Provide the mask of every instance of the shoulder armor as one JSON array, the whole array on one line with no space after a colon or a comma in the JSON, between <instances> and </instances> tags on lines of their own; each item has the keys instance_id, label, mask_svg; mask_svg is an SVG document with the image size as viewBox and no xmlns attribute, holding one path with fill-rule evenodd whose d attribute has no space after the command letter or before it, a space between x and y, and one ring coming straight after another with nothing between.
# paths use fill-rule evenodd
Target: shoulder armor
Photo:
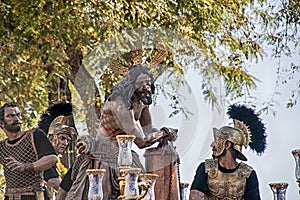
<instances>
[{"instance_id":1,"label":"shoulder armor","mask_svg":"<svg viewBox=\"0 0 300 200\"><path fill-rule=\"evenodd\" d=\"M243 162L242 163L241 161L240 166L238 170L238 175L240 178L244 177L249 178L250 174L252 173L253 169L252 167Z\"/></svg>"},{"instance_id":2,"label":"shoulder armor","mask_svg":"<svg viewBox=\"0 0 300 200\"><path fill-rule=\"evenodd\" d=\"M211 177L215 177L217 175L218 165L218 161L214 159L208 159L206 160L205 161L205 173L209 173L207 174Z\"/></svg>"}]
</instances>

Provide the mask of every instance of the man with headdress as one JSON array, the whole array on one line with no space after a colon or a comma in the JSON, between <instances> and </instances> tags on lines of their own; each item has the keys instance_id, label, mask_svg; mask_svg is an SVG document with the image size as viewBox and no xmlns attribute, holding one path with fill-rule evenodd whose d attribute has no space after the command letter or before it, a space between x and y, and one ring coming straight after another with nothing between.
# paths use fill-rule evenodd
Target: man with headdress
<instances>
[{"instance_id":1,"label":"man with headdress","mask_svg":"<svg viewBox=\"0 0 300 200\"><path fill-rule=\"evenodd\" d=\"M66 185L62 180L61 189L57 197L58 200L63 199L67 191L69 191L67 199L85 199L84 188L82 185L86 185L86 177L84 169L91 168L98 168L107 169L103 181L106 185L103 185L104 196L104 200L117 199L120 194L118 179L119 174L117 162L118 154L118 147L116 137L118 135L132 135L136 136L134 143L140 148L148 147L157 142L175 141L177 137L177 131L173 129L164 127L160 130L153 127L149 107L152 102L152 98L155 88L153 75L147 66L142 65L138 66L133 66L123 80L116 85L102 108L100 122L100 130L95 139L88 137L80 138L77 143L78 150L84 155L94 159L93 166L87 166L88 162L81 160L86 166L85 168L75 162L72 173L70 171L70 181L66 181ZM133 151L133 162L132 167L143 168L137 154ZM79 167L82 172L77 172Z\"/></svg>"},{"instance_id":2,"label":"man with headdress","mask_svg":"<svg viewBox=\"0 0 300 200\"><path fill-rule=\"evenodd\" d=\"M48 134L48 138L52 144L60 158L68 147L71 140L76 134L74 126L73 117L73 107L71 103L65 102L63 101L50 105L45 112L41 115L40 120L38 123L39 127L46 133ZM44 172L44 179L47 183L47 189L53 188L56 190L58 190L61 179L60 168L56 165L49 169ZM63 164L60 161L59 164Z\"/></svg>"},{"instance_id":3,"label":"man with headdress","mask_svg":"<svg viewBox=\"0 0 300 200\"><path fill-rule=\"evenodd\" d=\"M242 146L247 147L248 145L259 154L264 152L266 144L266 137L264 125L253 110L243 105L231 105L227 113L234 123L234 127L224 126L219 129L213 128L214 140L211 145L213 152L213 159L208 159L201 163L197 169L190 191L190 200L216 200L220 199L235 200L260 200L259 185L255 170L250 166L243 162L237 162L236 158L243 161L247 161L247 159L242 152Z\"/></svg>"},{"instance_id":4,"label":"man with headdress","mask_svg":"<svg viewBox=\"0 0 300 200\"><path fill-rule=\"evenodd\" d=\"M5 200L44 200L49 198L44 192L43 188L42 171L49 169L57 163L57 157L53 147L42 130L35 128L25 131L22 130L22 118L21 113L18 107L15 103L5 103L0 109L0 126L7 136L8 137L0 142L0 162L3 166L6 183L5 192Z\"/></svg>"}]
</instances>

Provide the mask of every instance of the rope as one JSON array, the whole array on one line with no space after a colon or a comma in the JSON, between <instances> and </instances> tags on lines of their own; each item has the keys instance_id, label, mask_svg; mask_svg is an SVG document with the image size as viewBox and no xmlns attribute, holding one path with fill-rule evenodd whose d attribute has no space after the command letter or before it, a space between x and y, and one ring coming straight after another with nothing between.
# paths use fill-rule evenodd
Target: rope
<instances>
[{"instance_id":1,"label":"rope","mask_svg":"<svg viewBox=\"0 0 300 200\"><path fill-rule=\"evenodd\" d=\"M178 183L180 198L180 200L184 200L182 194L182 190L183 190L180 185L181 185L180 174L179 163L178 162L176 163L177 169Z\"/></svg>"},{"instance_id":2,"label":"rope","mask_svg":"<svg viewBox=\"0 0 300 200\"><path fill-rule=\"evenodd\" d=\"M172 196L173 198L172 189L172 181L173 177L172 168L172 161L170 165L170 169L171 175L170 176L169 191L169 199L172 200L173 199Z\"/></svg>"}]
</instances>

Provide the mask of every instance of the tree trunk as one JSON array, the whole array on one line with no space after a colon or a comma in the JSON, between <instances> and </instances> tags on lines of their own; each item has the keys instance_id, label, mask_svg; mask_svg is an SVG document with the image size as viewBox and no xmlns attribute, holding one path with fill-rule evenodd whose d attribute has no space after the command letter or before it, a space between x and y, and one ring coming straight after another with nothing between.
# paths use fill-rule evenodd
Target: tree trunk
<instances>
[{"instance_id":1,"label":"tree trunk","mask_svg":"<svg viewBox=\"0 0 300 200\"><path fill-rule=\"evenodd\" d=\"M83 56L81 51L78 47L77 49L73 47L68 47L66 51L69 58L68 63L71 67L71 74L69 78L71 82L74 86L79 94L83 103L83 105L86 111L85 116L89 135L96 136L98 130L99 124L100 112L100 108L101 102L99 102L100 98L99 92L94 81L94 79L85 68L82 63Z\"/></svg>"}]
</instances>

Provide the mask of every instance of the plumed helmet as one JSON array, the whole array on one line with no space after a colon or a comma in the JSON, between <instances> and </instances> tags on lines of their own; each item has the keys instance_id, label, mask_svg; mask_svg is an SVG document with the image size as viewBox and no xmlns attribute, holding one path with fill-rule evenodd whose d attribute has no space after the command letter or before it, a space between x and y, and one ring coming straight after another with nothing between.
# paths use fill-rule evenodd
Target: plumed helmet
<instances>
[{"instance_id":1,"label":"plumed helmet","mask_svg":"<svg viewBox=\"0 0 300 200\"><path fill-rule=\"evenodd\" d=\"M257 151L257 154L262 154L266 147L266 136L264 124L262 123L260 118L255 114L253 110L243 105L230 105L227 113L229 116L229 118L233 119L234 127L224 126L219 129L214 128L213 133L214 131L214 136L219 138L224 142L220 142L221 146L219 147L220 151L219 154L225 147L225 141L229 141L233 143L233 147L236 151L238 159L245 161L248 159L243 155L242 150L243 145L246 149L249 145L252 150Z\"/></svg>"},{"instance_id":2,"label":"plumed helmet","mask_svg":"<svg viewBox=\"0 0 300 200\"><path fill-rule=\"evenodd\" d=\"M72 136L76 134L76 129L74 124L73 115L73 106L72 104L67 102L62 101L56 103L49 106L45 112L41 115L40 120L38 123L39 128L41 128L45 133L50 135L51 134L55 135L55 134L64 132Z\"/></svg>"}]
</instances>

